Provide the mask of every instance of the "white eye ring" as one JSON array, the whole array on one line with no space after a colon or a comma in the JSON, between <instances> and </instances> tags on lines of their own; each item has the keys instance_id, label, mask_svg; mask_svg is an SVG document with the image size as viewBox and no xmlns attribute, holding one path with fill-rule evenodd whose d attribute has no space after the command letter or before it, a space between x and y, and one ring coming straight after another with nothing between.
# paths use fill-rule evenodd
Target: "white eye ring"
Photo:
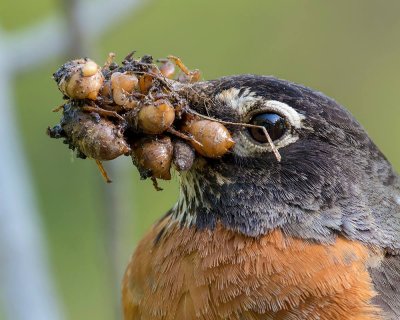
<instances>
[{"instance_id":1,"label":"white eye ring","mask_svg":"<svg viewBox=\"0 0 400 320\"><path fill-rule=\"evenodd\" d=\"M258 103L250 107L246 108L247 113L243 117L244 122L250 121L253 116L265 112L273 112L283 117L289 125L289 127L282 137L273 142L277 150L297 141L299 137L296 130L290 130L293 129L300 129L302 126L302 121L305 117L287 104L276 100L269 100L260 105L258 99ZM257 154L269 152L273 152L269 143L261 143L254 140L244 128L244 129L237 132L233 137L236 142L233 152L241 156L248 156L252 154Z\"/></svg>"},{"instance_id":2,"label":"white eye ring","mask_svg":"<svg viewBox=\"0 0 400 320\"><path fill-rule=\"evenodd\" d=\"M244 121L249 121L255 114L259 114L265 112L275 113L283 117L290 125L290 126L300 130L302 121L305 117L301 114L300 114L294 109L285 103L279 101L273 100L268 100L262 105L257 106L258 109L249 111L244 117Z\"/></svg>"}]
</instances>

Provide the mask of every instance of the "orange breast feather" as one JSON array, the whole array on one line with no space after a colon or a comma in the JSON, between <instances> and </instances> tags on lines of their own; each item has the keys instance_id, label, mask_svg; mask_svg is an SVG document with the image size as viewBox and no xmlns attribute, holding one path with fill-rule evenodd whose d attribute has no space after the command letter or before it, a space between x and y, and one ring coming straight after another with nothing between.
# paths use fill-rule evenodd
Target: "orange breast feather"
<instances>
[{"instance_id":1,"label":"orange breast feather","mask_svg":"<svg viewBox=\"0 0 400 320\"><path fill-rule=\"evenodd\" d=\"M249 238L219 226L213 231L206 230L197 231L193 228L181 228L172 224L167 217L152 229L138 246L128 266L123 282L123 303L125 320L219 319L261 319L265 320L272 319L327 319L371 320L380 319L378 309L370 305L370 299L375 295L365 265L370 253L361 243L350 241L340 237L331 245L322 245L286 237L278 229L260 238ZM156 241L157 236L163 228L165 230L160 240Z\"/></svg>"}]
</instances>

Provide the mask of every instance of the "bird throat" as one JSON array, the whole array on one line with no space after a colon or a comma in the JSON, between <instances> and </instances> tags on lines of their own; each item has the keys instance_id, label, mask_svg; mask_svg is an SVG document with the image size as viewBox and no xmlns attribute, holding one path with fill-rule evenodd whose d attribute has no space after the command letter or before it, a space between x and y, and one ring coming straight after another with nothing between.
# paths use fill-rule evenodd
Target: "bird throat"
<instances>
[{"instance_id":1,"label":"bird throat","mask_svg":"<svg viewBox=\"0 0 400 320\"><path fill-rule=\"evenodd\" d=\"M178 201L173 209L172 214L173 219L181 224L181 226L194 226L200 230L207 229L214 229L218 223L231 230L235 230L249 236L257 236L275 228L275 224L271 223L267 226L261 221L265 219L265 205L261 204L260 189L250 183L244 181L236 181L237 179L222 173L214 167L209 167L200 162L194 168L189 171L181 173L180 195Z\"/></svg>"},{"instance_id":2,"label":"bird throat","mask_svg":"<svg viewBox=\"0 0 400 320\"><path fill-rule=\"evenodd\" d=\"M216 162L212 164L201 161L197 161L190 171L180 173L180 195L178 201L172 210L171 215L172 221L177 222L182 226L195 227L200 230L208 229L212 230L219 224L229 230L236 231L247 236L258 237L278 228L283 229L287 235L324 242L333 242L336 236L334 230L339 228L341 223L340 219L341 213L336 216L329 211L325 211L317 204L309 200L306 196L298 197L295 189L291 189L291 185L283 187L277 179L269 175L268 171L263 171L263 177L255 170L239 168L235 165L226 166L226 162L222 163ZM315 197L314 193L309 196Z\"/></svg>"}]
</instances>

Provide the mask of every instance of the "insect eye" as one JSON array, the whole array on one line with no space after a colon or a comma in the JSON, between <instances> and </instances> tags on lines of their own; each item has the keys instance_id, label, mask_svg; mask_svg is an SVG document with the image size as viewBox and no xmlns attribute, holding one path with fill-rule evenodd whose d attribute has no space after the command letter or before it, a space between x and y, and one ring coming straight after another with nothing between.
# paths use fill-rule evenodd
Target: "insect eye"
<instances>
[{"instance_id":1,"label":"insect eye","mask_svg":"<svg viewBox=\"0 0 400 320\"><path fill-rule=\"evenodd\" d=\"M286 131L288 126L286 120L281 116L275 113L263 113L254 116L249 123L251 124L265 127L269 135L273 141L278 139L283 136ZM267 143L268 141L266 136L261 128L249 128L249 132L252 138L258 142L263 143Z\"/></svg>"}]
</instances>

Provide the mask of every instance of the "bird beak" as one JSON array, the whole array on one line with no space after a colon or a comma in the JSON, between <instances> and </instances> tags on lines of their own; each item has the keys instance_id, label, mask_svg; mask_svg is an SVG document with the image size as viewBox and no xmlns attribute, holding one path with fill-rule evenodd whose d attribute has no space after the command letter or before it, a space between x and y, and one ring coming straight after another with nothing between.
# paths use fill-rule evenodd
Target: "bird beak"
<instances>
[{"instance_id":1,"label":"bird beak","mask_svg":"<svg viewBox=\"0 0 400 320\"><path fill-rule=\"evenodd\" d=\"M188 101L189 108L198 113L208 115L207 106L211 106L211 98L213 94L212 91L212 86L210 81L206 81L198 82L191 84L177 82L173 80L172 86L174 90Z\"/></svg>"}]
</instances>

